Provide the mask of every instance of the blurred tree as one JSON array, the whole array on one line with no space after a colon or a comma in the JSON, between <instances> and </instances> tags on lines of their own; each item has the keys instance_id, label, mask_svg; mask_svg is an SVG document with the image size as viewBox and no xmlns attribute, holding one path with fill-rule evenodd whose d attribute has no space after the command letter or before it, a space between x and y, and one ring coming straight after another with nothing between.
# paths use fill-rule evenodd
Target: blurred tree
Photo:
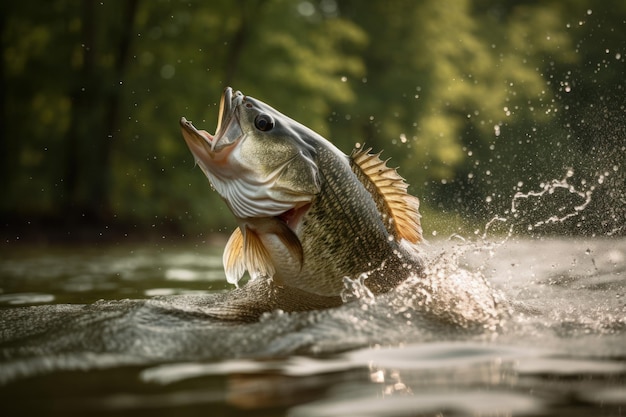
<instances>
[{"instance_id":1,"label":"blurred tree","mask_svg":"<svg viewBox=\"0 0 626 417\"><path fill-rule=\"evenodd\" d=\"M386 149L414 185L414 192L428 205L482 219L507 212L515 193L560 178L575 164L588 155L572 142L572 109L588 114L589 94L574 104L562 99L565 87L571 92L573 77L576 84L598 87L596 71L606 65L606 59L582 57L587 53L603 55L605 50L616 50L618 58L610 64L621 69L607 74L618 93L613 95L607 82L600 90L605 102L610 96L616 112L623 112L624 57L618 54L623 49L624 4L606 5L593 26L585 22L593 14L591 2L582 0L574 3L521 1L505 3L490 0L460 1L423 0L419 2L400 0L366 3L342 0L341 10L370 35L370 44L364 55L367 72L365 79L352 81L360 101L358 109L343 108L347 121L337 117L336 131L342 136L355 124L361 126L359 136L371 145ZM606 45L598 48L588 43L595 35ZM571 32L576 28L590 28L575 36ZM549 216L546 210L534 207L542 216ZM623 130L622 124L613 118L613 125ZM622 154L614 139L611 148ZM588 66L589 62L598 62L599 68ZM612 136L623 142L624 134ZM589 178L596 174L584 173L583 177Z\"/></svg>"},{"instance_id":2,"label":"blurred tree","mask_svg":"<svg viewBox=\"0 0 626 417\"><path fill-rule=\"evenodd\" d=\"M110 198L111 188L111 160L114 141L124 140L119 128L122 87L128 61L128 52L134 30L134 22L139 0L129 0L121 3L114 7L103 9L102 4L93 0L84 0L82 4L82 13L77 36L80 45L74 43L73 56L73 69L76 73L69 87L70 113L70 126L66 136L68 155L66 161L64 180L66 192L64 213L72 215L108 221L111 216Z\"/></svg>"},{"instance_id":3,"label":"blurred tree","mask_svg":"<svg viewBox=\"0 0 626 417\"><path fill-rule=\"evenodd\" d=\"M71 7L63 1L45 2L39 9L12 3L3 35L5 49L3 54L7 88L7 122L3 133L7 139L7 154L12 155L10 169L13 174L7 185L3 209L18 212L28 212L60 218L73 217L102 220L110 216L108 204L110 189L109 183L111 144L117 128L122 79L124 72L137 1L129 1L105 6L101 3L89 0L81 3L81 8Z\"/></svg>"},{"instance_id":4,"label":"blurred tree","mask_svg":"<svg viewBox=\"0 0 626 417\"><path fill-rule=\"evenodd\" d=\"M9 184L11 180L10 175L11 170L9 164L10 159L7 132L6 130L7 118L7 112L6 108L7 100L7 79L5 71L5 65L3 61L0 66L0 183L5 184ZM0 59L5 56L5 40L3 35L5 31L7 13L6 15L4 4L0 6L0 37ZM0 205L0 211L2 208Z\"/></svg>"},{"instance_id":5,"label":"blurred tree","mask_svg":"<svg viewBox=\"0 0 626 417\"><path fill-rule=\"evenodd\" d=\"M6 182L2 202L2 212L17 215L26 212L48 214L60 211L60 201L63 197L62 171L65 160L65 145L63 138L69 124L69 100L66 93L71 79L69 31L72 26L76 24L75 15L62 15L55 2L45 2L38 7L18 2L5 3L3 7L4 29L2 33L5 113L2 131L6 172L10 173Z\"/></svg>"},{"instance_id":6,"label":"blurred tree","mask_svg":"<svg viewBox=\"0 0 626 417\"><path fill-rule=\"evenodd\" d=\"M381 147L392 145L391 153L400 159L404 171L419 184L434 184L436 201L451 195L448 204L458 205L460 197L443 189L458 181L465 183L464 177L475 183L476 176L485 174L483 168L476 172L476 160L488 161L491 146L515 123L543 123L549 118L541 113L542 102L551 98L540 72L536 70L538 62L553 45L563 50L555 59L568 60L567 39L561 38L552 42L529 43L528 36L549 31L561 33L557 16L543 10L523 13L524 18L513 17L507 22L490 12L490 5L483 5L487 12L474 9L470 1L449 2L436 0L415 1L395 0L384 2L370 2L367 7L358 2L345 1L347 13L373 37L365 59L369 73L365 83L355 83L359 97L363 96L365 113L359 120L370 129L364 136L366 141ZM511 122L511 114L520 115L515 122ZM472 201L464 190L463 201ZM534 49L524 48L525 43ZM387 23L380 26L381 19ZM485 193L476 189L476 194Z\"/></svg>"},{"instance_id":7,"label":"blurred tree","mask_svg":"<svg viewBox=\"0 0 626 417\"><path fill-rule=\"evenodd\" d=\"M195 234L233 227L231 216L207 184L180 136L177 120L183 115L209 131L215 129L220 93L228 84L262 100L332 140L347 153L357 141L390 155L427 207L483 220L507 212L513 195L574 172L570 180L576 187L594 192L594 213L611 212L610 221L596 213L593 223L610 233L626 222L624 174L625 54L624 24L626 3L616 0L597 4L589 0L556 1L436 0L302 0L182 1L178 0L83 2L54 0L33 4L6 2L0 6L2 69L0 73L0 177L5 187L0 209L6 225L14 218L32 223L41 218L78 223L88 221L139 229L173 227Z\"/></svg>"},{"instance_id":8,"label":"blurred tree","mask_svg":"<svg viewBox=\"0 0 626 417\"><path fill-rule=\"evenodd\" d=\"M192 158L180 136L177 119L184 114L197 120L209 116L208 129L216 125L218 97L227 83L282 108L292 109L291 115L324 133L330 103L354 100L354 94L341 82L340 75L363 72L359 58L348 54L364 41L364 35L355 25L337 18L333 10L311 9L289 1L202 2L154 1L83 2L80 9L59 0L35 8L14 4L8 5L3 32L3 104L8 103L2 145L11 157L5 172L11 172L1 209L5 216L66 218L69 222L96 221L159 226L185 224L192 230L224 224L229 217L215 194L209 193L199 170L193 170Z\"/></svg>"},{"instance_id":9,"label":"blurred tree","mask_svg":"<svg viewBox=\"0 0 626 417\"><path fill-rule=\"evenodd\" d=\"M356 96L341 80L341 74L361 74L364 68L355 53L365 40L363 32L353 24L338 18L333 11L314 7L308 8L288 0L246 1L241 4L228 1L171 3L162 1L157 8L151 3L143 4L139 12L137 31L139 35L134 43L133 57L125 84L133 87L126 92L127 114L123 127L127 140L120 142L114 169L117 186L113 196L116 214L125 218L133 217L185 224L185 229L191 231L235 225L232 217L216 194L209 192L206 180L199 170L193 169L191 155L181 138L177 120L183 115L210 132L217 124L218 103L223 89L230 84L250 95L255 96L323 134L327 132L327 117L333 104L354 101Z\"/></svg>"},{"instance_id":10,"label":"blurred tree","mask_svg":"<svg viewBox=\"0 0 626 417\"><path fill-rule=\"evenodd\" d=\"M611 0L601 3L577 0L567 4L554 1L561 14L576 59L573 63L554 60L545 70L545 77L551 81L551 86L562 109L558 116L558 122L565 132L565 140L571 156L570 161L574 175L570 182L593 195L587 208L569 228L569 232L597 235L626 234L626 36L626 3L619 0Z\"/></svg>"}]
</instances>

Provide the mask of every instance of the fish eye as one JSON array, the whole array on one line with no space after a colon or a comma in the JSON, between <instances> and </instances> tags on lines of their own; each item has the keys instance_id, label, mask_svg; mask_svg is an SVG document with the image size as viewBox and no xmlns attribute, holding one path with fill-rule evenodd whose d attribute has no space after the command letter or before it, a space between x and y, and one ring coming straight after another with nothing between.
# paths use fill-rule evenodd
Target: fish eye
<instances>
[{"instance_id":1,"label":"fish eye","mask_svg":"<svg viewBox=\"0 0 626 417\"><path fill-rule=\"evenodd\" d=\"M267 131L271 130L274 126L274 121L272 117L266 114L260 113L262 114L257 115L254 121L254 124L257 129L261 131Z\"/></svg>"}]
</instances>

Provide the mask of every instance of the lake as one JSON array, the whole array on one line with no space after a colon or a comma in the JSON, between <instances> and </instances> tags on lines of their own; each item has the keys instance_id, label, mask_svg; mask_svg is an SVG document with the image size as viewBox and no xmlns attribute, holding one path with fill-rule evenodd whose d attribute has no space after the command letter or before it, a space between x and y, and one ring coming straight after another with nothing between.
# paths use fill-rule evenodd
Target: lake
<instances>
[{"instance_id":1,"label":"lake","mask_svg":"<svg viewBox=\"0 0 626 417\"><path fill-rule=\"evenodd\" d=\"M460 416L616 416L626 414L626 238L514 238L486 241L455 238L432 241L425 249L430 272L452 280L468 275L489 281L503 311L499 323L479 331L454 330L425 321L411 302L409 285L375 298L365 297L331 310L287 314L278 311L264 315L258 323L241 324L205 319L200 306L213 295L229 290L221 265L222 244L171 243L32 248L25 245L3 249L0 265L0 400L3 415L81 415L220 416Z\"/></svg>"}]
</instances>

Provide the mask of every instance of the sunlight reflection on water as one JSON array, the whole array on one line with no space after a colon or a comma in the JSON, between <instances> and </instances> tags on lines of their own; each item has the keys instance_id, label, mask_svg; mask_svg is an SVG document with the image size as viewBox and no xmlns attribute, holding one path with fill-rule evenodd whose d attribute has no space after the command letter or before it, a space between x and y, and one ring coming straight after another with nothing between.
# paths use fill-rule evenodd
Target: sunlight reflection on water
<instances>
[{"instance_id":1,"label":"sunlight reflection on water","mask_svg":"<svg viewBox=\"0 0 626 417\"><path fill-rule=\"evenodd\" d=\"M0 260L0 314L22 312L2 321L0 380L5 381L0 399L14 405L24 386L39 386L45 398L64 398L69 408L84 410L150 410L153 416L166 415L171 410L202 404L236 415L252 410L279 409L292 416L374 415L399 416L434 413L505 415L590 415L602 407L609 415L626 406L623 393L626 382L626 239L552 239L510 239L498 242L440 240L431 242L427 249L439 273L482 274L510 303L510 315L496 332L485 335L455 335L442 328L426 328L406 299L410 286L389 294L348 304L336 309L299 314L269 313L258 323L246 325L212 323L198 315L204 298L228 289L221 266L221 247L131 248L102 248L97 252L74 247L42 254L31 252L9 254ZM7 344L2 341L30 327L23 339ZM53 326L41 334L35 333L41 325ZM143 299L153 304L132 304ZM35 310L19 310L31 304ZM44 317L33 317L39 310Z\"/></svg>"}]
</instances>

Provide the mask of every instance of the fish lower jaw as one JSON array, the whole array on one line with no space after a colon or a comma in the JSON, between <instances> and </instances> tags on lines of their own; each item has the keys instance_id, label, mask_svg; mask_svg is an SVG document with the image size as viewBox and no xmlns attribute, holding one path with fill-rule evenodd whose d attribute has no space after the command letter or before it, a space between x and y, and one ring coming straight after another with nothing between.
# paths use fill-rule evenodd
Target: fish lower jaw
<instances>
[{"instance_id":1,"label":"fish lower jaw","mask_svg":"<svg viewBox=\"0 0 626 417\"><path fill-rule=\"evenodd\" d=\"M195 136L200 140L204 140L211 144L214 140L214 136L205 130L196 128L191 121L187 120L185 117L181 117L180 122L184 137L187 136L185 139L188 141Z\"/></svg>"}]
</instances>

